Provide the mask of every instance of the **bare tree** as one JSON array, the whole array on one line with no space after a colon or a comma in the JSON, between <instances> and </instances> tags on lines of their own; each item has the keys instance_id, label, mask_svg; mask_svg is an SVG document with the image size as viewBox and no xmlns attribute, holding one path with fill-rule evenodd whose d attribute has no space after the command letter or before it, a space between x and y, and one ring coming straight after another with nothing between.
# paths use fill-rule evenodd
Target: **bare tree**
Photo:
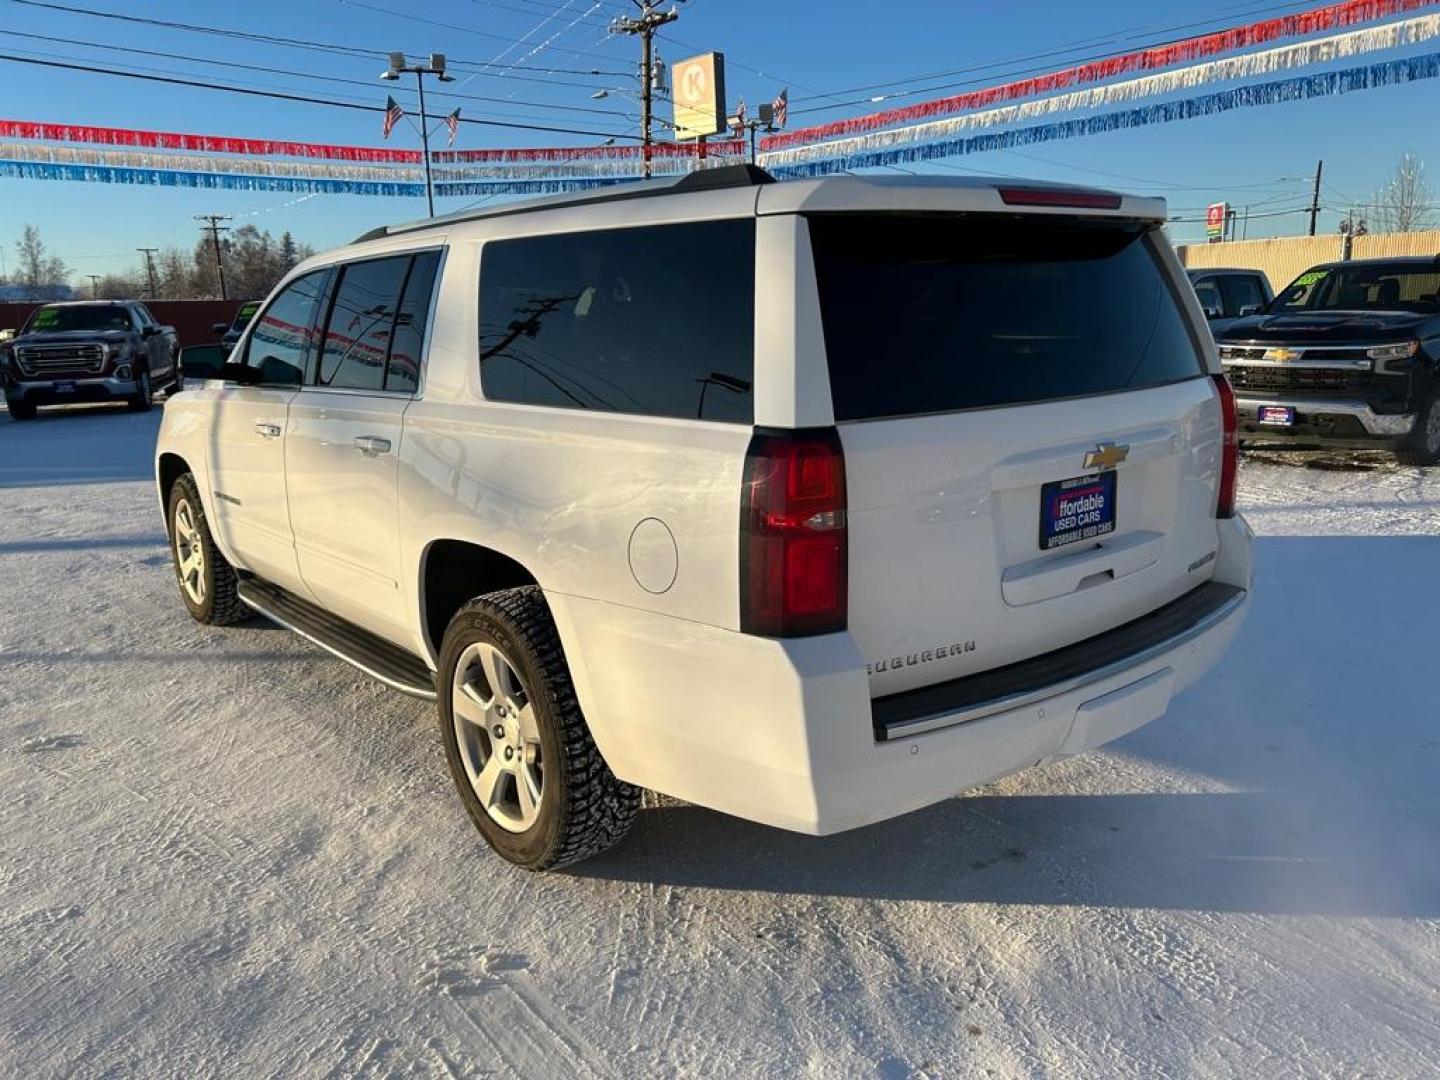
<instances>
[{"instance_id":1,"label":"bare tree","mask_svg":"<svg viewBox=\"0 0 1440 1080\"><path fill-rule=\"evenodd\" d=\"M68 267L60 257L49 253L36 227L27 224L16 246L19 260L15 283L23 288L30 299L53 299L66 293L66 280L69 274Z\"/></svg>"},{"instance_id":2,"label":"bare tree","mask_svg":"<svg viewBox=\"0 0 1440 1080\"><path fill-rule=\"evenodd\" d=\"M1431 188L1426 177L1424 162L1414 154L1406 153L1391 177L1375 196L1372 212L1368 216L1368 223L1375 232L1412 232L1430 228L1433 220Z\"/></svg>"}]
</instances>

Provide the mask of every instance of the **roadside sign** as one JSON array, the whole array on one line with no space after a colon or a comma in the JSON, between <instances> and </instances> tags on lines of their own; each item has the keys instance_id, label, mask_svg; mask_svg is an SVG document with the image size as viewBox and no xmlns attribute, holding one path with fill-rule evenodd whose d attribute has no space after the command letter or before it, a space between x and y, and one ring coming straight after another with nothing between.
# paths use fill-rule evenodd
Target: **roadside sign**
<instances>
[{"instance_id":1,"label":"roadside sign","mask_svg":"<svg viewBox=\"0 0 1440 1080\"><path fill-rule=\"evenodd\" d=\"M1228 203L1221 202L1209 205L1207 209L1206 224L1207 239L1210 243L1223 241L1228 217Z\"/></svg>"},{"instance_id":2,"label":"roadside sign","mask_svg":"<svg viewBox=\"0 0 1440 1080\"><path fill-rule=\"evenodd\" d=\"M722 53L710 52L674 63L671 69L673 112L676 140L683 140L718 134L726 131L726 102L724 82L724 58Z\"/></svg>"}]
</instances>

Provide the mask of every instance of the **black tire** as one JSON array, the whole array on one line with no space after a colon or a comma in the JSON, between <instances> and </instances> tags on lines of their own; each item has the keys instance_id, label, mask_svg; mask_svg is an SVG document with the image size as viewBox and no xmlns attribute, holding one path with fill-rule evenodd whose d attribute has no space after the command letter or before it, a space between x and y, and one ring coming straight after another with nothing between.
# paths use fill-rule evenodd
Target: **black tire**
<instances>
[{"instance_id":1,"label":"black tire","mask_svg":"<svg viewBox=\"0 0 1440 1080\"><path fill-rule=\"evenodd\" d=\"M141 368L136 374L137 388L135 393L126 399L130 411L140 412L149 411L152 405L153 389L148 368Z\"/></svg>"},{"instance_id":2,"label":"black tire","mask_svg":"<svg viewBox=\"0 0 1440 1080\"><path fill-rule=\"evenodd\" d=\"M37 414L37 406L18 401L8 401L7 408L12 421L24 421L33 419Z\"/></svg>"},{"instance_id":3,"label":"black tire","mask_svg":"<svg viewBox=\"0 0 1440 1080\"><path fill-rule=\"evenodd\" d=\"M642 790L615 778L594 743L579 706L562 647L541 589L531 586L493 593L468 602L453 618L442 640L437 681L440 731L451 775L474 824L497 855L522 868L538 871L572 864L607 849L622 839L634 822ZM458 664L466 649L480 642L498 648L525 686L539 732L545 779L535 822L523 832L511 832L495 821L483 806L465 770L455 725L452 691Z\"/></svg>"},{"instance_id":4,"label":"black tire","mask_svg":"<svg viewBox=\"0 0 1440 1080\"><path fill-rule=\"evenodd\" d=\"M233 625L246 621L250 616L250 610L238 597L238 575L215 545L194 478L191 473L185 473L172 484L167 502L167 529L177 585L182 601L191 617L202 624L220 626ZM183 544L177 540L177 513L183 505L189 509L196 542L202 554L202 565L198 573L204 585L200 599L195 599L187 589L181 568Z\"/></svg>"},{"instance_id":5,"label":"black tire","mask_svg":"<svg viewBox=\"0 0 1440 1080\"><path fill-rule=\"evenodd\" d=\"M1418 413L1411 433L1405 438L1397 452L1399 463L1409 466L1429 467L1440 464L1440 390L1431 394L1426 404Z\"/></svg>"}]
</instances>

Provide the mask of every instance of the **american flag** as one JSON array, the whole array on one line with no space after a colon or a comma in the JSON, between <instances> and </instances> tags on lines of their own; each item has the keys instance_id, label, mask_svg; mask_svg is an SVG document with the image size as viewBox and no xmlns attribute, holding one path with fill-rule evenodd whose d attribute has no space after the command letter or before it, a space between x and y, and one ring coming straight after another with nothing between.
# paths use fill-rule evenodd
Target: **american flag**
<instances>
[{"instance_id":1,"label":"american flag","mask_svg":"<svg viewBox=\"0 0 1440 1080\"><path fill-rule=\"evenodd\" d=\"M461 112L460 108L457 108L444 119L449 133L448 138L448 145L453 146L458 134L459 129Z\"/></svg>"},{"instance_id":2,"label":"american flag","mask_svg":"<svg viewBox=\"0 0 1440 1080\"><path fill-rule=\"evenodd\" d=\"M747 112L745 103L743 97L738 99L735 115L737 123L737 127L743 129L745 126L747 118Z\"/></svg>"},{"instance_id":3,"label":"american flag","mask_svg":"<svg viewBox=\"0 0 1440 1080\"><path fill-rule=\"evenodd\" d=\"M387 96L387 102L382 126L383 138L388 139L394 127L405 115L400 105L394 100L393 96Z\"/></svg>"},{"instance_id":4,"label":"american flag","mask_svg":"<svg viewBox=\"0 0 1440 1080\"><path fill-rule=\"evenodd\" d=\"M783 128L787 122L788 104L788 88L784 88L772 102L773 118L773 126Z\"/></svg>"}]
</instances>

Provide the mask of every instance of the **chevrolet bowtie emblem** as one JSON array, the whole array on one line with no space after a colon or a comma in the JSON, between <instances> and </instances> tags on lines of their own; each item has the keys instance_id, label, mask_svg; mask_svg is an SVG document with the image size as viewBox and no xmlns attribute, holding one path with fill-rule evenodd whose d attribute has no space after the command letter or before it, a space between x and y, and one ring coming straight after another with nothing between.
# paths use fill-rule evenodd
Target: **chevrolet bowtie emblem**
<instances>
[{"instance_id":1,"label":"chevrolet bowtie emblem","mask_svg":"<svg viewBox=\"0 0 1440 1080\"><path fill-rule=\"evenodd\" d=\"M1290 362L1300 359L1304 353L1300 350L1281 347L1268 349L1264 354L1264 359L1277 362Z\"/></svg>"},{"instance_id":2,"label":"chevrolet bowtie emblem","mask_svg":"<svg viewBox=\"0 0 1440 1080\"><path fill-rule=\"evenodd\" d=\"M1106 442L1098 443L1096 449L1087 453L1084 460L1084 469L1096 469L1104 471L1113 469L1128 458L1129 446Z\"/></svg>"}]
</instances>

